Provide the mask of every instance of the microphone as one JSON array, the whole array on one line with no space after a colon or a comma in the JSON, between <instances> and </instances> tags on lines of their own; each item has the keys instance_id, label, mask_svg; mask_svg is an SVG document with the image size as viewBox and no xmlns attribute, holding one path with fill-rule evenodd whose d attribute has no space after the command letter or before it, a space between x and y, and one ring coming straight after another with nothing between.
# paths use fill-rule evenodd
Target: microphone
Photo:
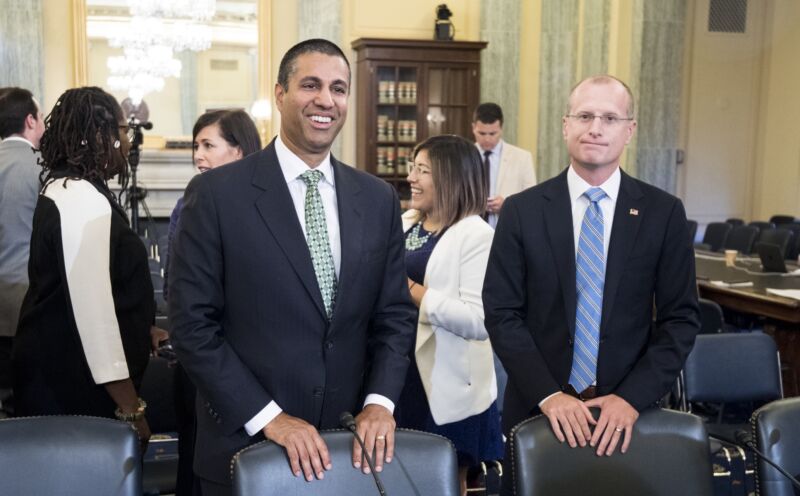
<instances>
[{"instance_id":1,"label":"microphone","mask_svg":"<svg viewBox=\"0 0 800 496\"><path fill-rule=\"evenodd\" d=\"M772 460L756 448L755 443L752 442L751 437L745 430L737 430L734 434L736 440L735 444L741 445L754 451L758 456L762 458L771 465L789 480L796 488L800 489L800 482L794 477ZM725 439L720 436L714 436L729 442L730 440Z\"/></svg>"},{"instance_id":2,"label":"microphone","mask_svg":"<svg viewBox=\"0 0 800 496\"><path fill-rule=\"evenodd\" d=\"M362 449L362 452L366 460L375 481L378 491L381 496L386 496L386 492L380 479L376 471L370 455L366 449L363 441L357 432L355 419L350 412L345 411L340 414L339 420L341 425L350 431L358 442Z\"/></svg>"}]
</instances>

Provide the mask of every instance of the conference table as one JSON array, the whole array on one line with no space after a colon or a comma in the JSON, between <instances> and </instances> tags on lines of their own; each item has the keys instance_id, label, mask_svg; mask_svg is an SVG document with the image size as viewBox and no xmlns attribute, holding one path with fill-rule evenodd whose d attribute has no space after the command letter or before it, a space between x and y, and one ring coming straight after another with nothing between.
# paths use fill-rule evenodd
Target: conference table
<instances>
[{"instance_id":1,"label":"conference table","mask_svg":"<svg viewBox=\"0 0 800 496\"><path fill-rule=\"evenodd\" d=\"M736 312L764 317L764 330L776 339L784 368L784 388L786 396L800 396L800 386L797 381L800 376L800 300L768 293L768 289L787 290L800 290L800 274L792 274L798 269L798 265L787 261L787 274L763 272L759 259L750 257L738 257L733 267L727 267L723 254L696 250L695 254L696 270L699 295L716 302L723 307Z\"/></svg>"}]
</instances>

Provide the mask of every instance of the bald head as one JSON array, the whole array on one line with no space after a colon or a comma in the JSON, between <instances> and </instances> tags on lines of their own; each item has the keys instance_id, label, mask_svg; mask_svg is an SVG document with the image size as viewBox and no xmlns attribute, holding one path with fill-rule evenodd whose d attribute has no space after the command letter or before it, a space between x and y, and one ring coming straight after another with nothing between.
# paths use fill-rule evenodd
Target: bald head
<instances>
[{"instance_id":1,"label":"bald head","mask_svg":"<svg viewBox=\"0 0 800 496\"><path fill-rule=\"evenodd\" d=\"M567 115L572 113L575 94L583 89L586 85L609 85L616 86L627 94L627 117L633 118L634 114L634 100L632 92L626 83L616 77L608 75L595 75L584 79L575 85L571 90L566 111Z\"/></svg>"}]
</instances>

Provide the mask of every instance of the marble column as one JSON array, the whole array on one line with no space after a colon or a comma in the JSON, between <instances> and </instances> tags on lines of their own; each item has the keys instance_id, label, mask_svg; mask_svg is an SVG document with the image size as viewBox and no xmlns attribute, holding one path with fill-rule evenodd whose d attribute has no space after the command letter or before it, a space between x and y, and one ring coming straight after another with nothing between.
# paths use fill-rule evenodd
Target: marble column
<instances>
[{"instance_id":1,"label":"marble column","mask_svg":"<svg viewBox=\"0 0 800 496\"><path fill-rule=\"evenodd\" d=\"M342 5L341 0L299 0L298 5L298 33L299 41L312 38L323 38L337 44L347 54L347 49L341 44L342 19ZM342 153L341 133L332 146L331 153L336 157L341 157ZM354 99L351 94L350 104L354 105ZM354 110L350 118L354 117Z\"/></svg>"},{"instance_id":2,"label":"marble column","mask_svg":"<svg viewBox=\"0 0 800 496\"><path fill-rule=\"evenodd\" d=\"M509 143L516 143L520 81L536 75L520 75L519 70L520 61L519 38L520 29L519 22L521 5L519 0L484 0L481 2L480 39L488 42L488 47L481 52L481 102L494 102L502 107L504 115L503 136ZM474 109L469 109L470 120Z\"/></svg>"},{"instance_id":3,"label":"marble column","mask_svg":"<svg viewBox=\"0 0 800 496\"><path fill-rule=\"evenodd\" d=\"M577 76L578 34L579 0L542 0L542 27L540 47L539 98L537 150L536 157L537 177L540 182L557 175L568 163L568 156L563 143L561 119L566 109L566 101L569 91Z\"/></svg>"},{"instance_id":4,"label":"marble column","mask_svg":"<svg viewBox=\"0 0 800 496\"><path fill-rule=\"evenodd\" d=\"M30 90L39 101L43 101L43 47L42 24L42 0L0 0L0 66L0 87L9 86L18 86ZM46 114L48 110L42 109Z\"/></svg>"},{"instance_id":5,"label":"marble column","mask_svg":"<svg viewBox=\"0 0 800 496\"><path fill-rule=\"evenodd\" d=\"M636 112L638 123L635 157L629 157L628 163L636 163L635 174L642 180L672 193L676 192L676 159L680 121L684 32L685 26L686 0L675 0L667 2L654 2L647 0L635 0L632 61L632 88L637 99L638 108Z\"/></svg>"}]
</instances>

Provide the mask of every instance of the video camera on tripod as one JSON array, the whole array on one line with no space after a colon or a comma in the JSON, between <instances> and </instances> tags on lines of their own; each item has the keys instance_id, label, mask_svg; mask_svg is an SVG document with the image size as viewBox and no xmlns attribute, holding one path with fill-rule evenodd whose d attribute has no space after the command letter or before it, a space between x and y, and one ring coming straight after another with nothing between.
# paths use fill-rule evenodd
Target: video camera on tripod
<instances>
[{"instance_id":1,"label":"video camera on tripod","mask_svg":"<svg viewBox=\"0 0 800 496\"><path fill-rule=\"evenodd\" d=\"M122 109L133 137L128 157L128 163L130 167L130 181L125 196L130 207L131 227L138 235L139 232L139 204L143 206L148 219L153 219L145 201L147 193L146 188L140 188L137 184L137 175L143 137L143 130L152 130L153 124L148 121L149 115L149 110L145 102L141 101L138 105L134 105L130 98L126 98L121 104Z\"/></svg>"}]
</instances>

